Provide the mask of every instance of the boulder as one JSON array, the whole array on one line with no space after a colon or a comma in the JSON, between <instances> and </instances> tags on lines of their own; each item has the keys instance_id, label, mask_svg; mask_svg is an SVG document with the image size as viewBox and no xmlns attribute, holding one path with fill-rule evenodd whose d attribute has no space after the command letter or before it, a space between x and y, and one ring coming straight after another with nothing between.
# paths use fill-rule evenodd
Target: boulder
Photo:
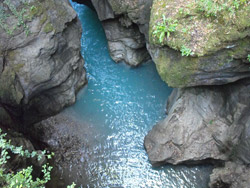
<instances>
[{"instance_id":1,"label":"boulder","mask_svg":"<svg viewBox=\"0 0 250 188\"><path fill-rule=\"evenodd\" d=\"M169 86L176 87L186 87L204 85L220 85L233 82L243 78L250 77L249 61L247 61L247 57L250 51L250 22L249 24L250 7L249 3L241 1L236 6L232 0L223 5L216 1L211 1L209 5L207 1L182 1L158 0L153 2L151 13L149 31L149 38L150 44L148 48L152 58L157 65L157 69L161 77Z\"/></svg>"},{"instance_id":2,"label":"boulder","mask_svg":"<svg viewBox=\"0 0 250 188\"><path fill-rule=\"evenodd\" d=\"M200 163L206 161L225 161L232 158L238 159L240 158L247 162L249 161L249 151L247 148L249 141L245 139L248 138L248 124L250 102L249 102L250 80L246 79L237 83L223 86L198 87L182 89L175 89L169 98L168 107L168 114L167 118L155 125L145 138L144 143L150 162L155 165L169 163L173 164L188 163Z\"/></svg>"},{"instance_id":3,"label":"boulder","mask_svg":"<svg viewBox=\"0 0 250 188\"><path fill-rule=\"evenodd\" d=\"M10 124L10 121L25 124L31 124L60 111L66 106L75 102L75 92L86 83L84 66L84 62L80 54L81 25L75 12L67 0L59 1L54 0L44 1L33 0L28 3L16 0L12 1L5 0L0 3L2 22L0 29L0 89L0 121L4 124ZM14 16L16 11L19 17Z\"/></svg>"},{"instance_id":4,"label":"boulder","mask_svg":"<svg viewBox=\"0 0 250 188\"><path fill-rule=\"evenodd\" d=\"M103 21L103 26L108 42L109 51L112 58L115 62L125 61L127 63L132 66L136 66L140 63L148 59L149 59L149 55L145 50L145 41L143 35L139 32L138 28L135 24L131 24L128 28L121 25L121 24L118 19L115 19L111 20Z\"/></svg>"}]
</instances>

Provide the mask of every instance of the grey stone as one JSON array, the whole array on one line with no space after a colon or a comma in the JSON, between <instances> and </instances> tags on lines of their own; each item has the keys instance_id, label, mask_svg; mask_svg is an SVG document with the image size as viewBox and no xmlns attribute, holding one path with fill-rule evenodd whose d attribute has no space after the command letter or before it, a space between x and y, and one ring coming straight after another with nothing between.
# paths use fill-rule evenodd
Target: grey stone
<instances>
[{"instance_id":1,"label":"grey stone","mask_svg":"<svg viewBox=\"0 0 250 188\"><path fill-rule=\"evenodd\" d=\"M0 64L3 68L0 74L0 107L4 109L11 116L14 121L19 120L24 124L30 124L60 111L66 106L75 102L75 92L86 83L85 75L85 71L83 67L84 63L80 53L81 26L79 21L75 12L67 0L59 1L51 0L49 1L35 2L39 12L33 15L30 21L25 21L31 32L27 36L23 27L18 28L12 35L7 34L0 26L0 39L1 37L0 49L1 59L4 60L4 67ZM8 11L9 17L13 22L17 21L15 17ZM16 4L23 7L21 3ZM0 6L5 6L1 2ZM12 1L13 4L18 1Z\"/></svg>"},{"instance_id":2,"label":"grey stone","mask_svg":"<svg viewBox=\"0 0 250 188\"><path fill-rule=\"evenodd\" d=\"M111 19L115 18L115 16L111 6L108 0L92 0L92 3L95 8L96 12L97 10L98 17L101 21L109 19Z\"/></svg>"},{"instance_id":3,"label":"grey stone","mask_svg":"<svg viewBox=\"0 0 250 188\"><path fill-rule=\"evenodd\" d=\"M234 84L223 86L200 87L181 89L175 89L169 99L173 101L168 101L168 114L167 118L155 125L145 138L144 143L150 160L152 164L156 164L169 163L173 164L188 163L200 163L205 160L224 161L234 158L241 158L249 160L249 149L247 149L248 143L244 138L248 138L248 126L245 122L249 115L249 102L250 80L244 80Z\"/></svg>"},{"instance_id":4,"label":"grey stone","mask_svg":"<svg viewBox=\"0 0 250 188\"><path fill-rule=\"evenodd\" d=\"M217 168L213 170L212 174L210 176L210 181L209 186L212 188L249 188L250 182L250 178L249 180L250 174L250 168L244 165L232 162L227 162L224 167Z\"/></svg>"},{"instance_id":5,"label":"grey stone","mask_svg":"<svg viewBox=\"0 0 250 188\"><path fill-rule=\"evenodd\" d=\"M118 20L116 19L117 20L113 20L109 21L109 20L103 22L103 26L108 40L109 51L112 58L115 62L117 62L124 61L130 65L135 66L136 66L140 63L149 59L150 58L148 53L145 47L145 43L143 35L139 32L138 27L134 24L129 25L129 27L122 26Z\"/></svg>"}]
</instances>

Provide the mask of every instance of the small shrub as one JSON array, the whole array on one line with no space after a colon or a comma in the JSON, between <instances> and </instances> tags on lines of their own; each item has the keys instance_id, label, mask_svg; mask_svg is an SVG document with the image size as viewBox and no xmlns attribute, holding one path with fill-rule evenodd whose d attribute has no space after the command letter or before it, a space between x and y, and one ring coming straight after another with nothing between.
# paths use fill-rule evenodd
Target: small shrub
<instances>
[{"instance_id":1,"label":"small shrub","mask_svg":"<svg viewBox=\"0 0 250 188\"><path fill-rule=\"evenodd\" d=\"M194 55L194 54L191 49L190 49L183 45L180 50L181 52L182 57L183 56L187 56Z\"/></svg>"},{"instance_id":2,"label":"small shrub","mask_svg":"<svg viewBox=\"0 0 250 188\"><path fill-rule=\"evenodd\" d=\"M67 186L67 188L75 188L76 184L73 182L72 184Z\"/></svg>"},{"instance_id":3,"label":"small shrub","mask_svg":"<svg viewBox=\"0 0 250 188\"><path fill-rule=\"evenodd\" d=\"M52 167L45 163L42 167L43 178L42 179L38 178L34 179L32 176L32 172L33 170L32 166L30 166L21 170L17 172L14 172L10 169L6 169L5 165L10 158L9 153L10 152L17 155L27 158L31 158L36 157L38 161L39 159L40 161L43 156L46 156L49 160L53 154L49 154L48 155L46 151L44 151L40 154L39 154L35 151L30 152L27 150L23 150L22 146L18 147L11 145L10 140L5 139L6 134L3 134L1 128L0 131L0 147L1 151L0 156L0 186L3 188L45 188L45 184L50 180L50 173L52 169Z\"/></svg>"},{"instance_id":4,"label":"small shrub","mask_svg":"<svg viewBox=\"0 0 250 188\"><path fill-rule=\"evenodd\" d=\"M177 24L178 26L178 22L177 20L173 20L170 18L166 18L165 15L162 15L162 21L158 22L153 28L154 32L153 30L153 36L157 38L160 43L162 43L166 35L168 36L166 37L169 37L171 33L175 32L176 30Z\"/></svg>"},{"instance_id":5,"label":"small shrub","mask_svg":"<svg viewBox=\"0 0 250 188\"><path fill-rule=\"evenodd\" d=\"M250 54L248 54L247 59L250 63Z\"/></svg>"}]
</instances>

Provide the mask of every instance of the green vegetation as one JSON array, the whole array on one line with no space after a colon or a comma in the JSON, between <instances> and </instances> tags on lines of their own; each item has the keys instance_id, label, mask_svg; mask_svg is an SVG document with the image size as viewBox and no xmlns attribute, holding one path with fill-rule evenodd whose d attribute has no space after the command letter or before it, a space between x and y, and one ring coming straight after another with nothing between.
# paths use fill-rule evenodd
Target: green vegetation
<instances>
[{"instance_id":1,"label":"green vegetation","mask_svg":"<svg viewBox=\"0 0 250 188\"><path fill-rule=\"evenodd\" d=\"M240 6L245 5L247 2L247 0L233 0L229 1L221 0L213 1L215 0L197 0L196 2L197 10L201 12L203 12L206 17L216 17L221 13L224 11L226 11L232 15L234 15L236 10L238 10Z\"/></svg>"},{"instance_id":2,"label":"green vegetation","mask_svg":"<svg viewBox=\"0 0 250 188\"><path fill-rule=\"evenodd\" d=\"M0 187L3 188L45 188L45 184L51 179L50 174L51 174L52 166L49 166L49 164L44 164L41 171L44 177L40 178L35 178L32 176L33 168L32 166L27 167L15 172L13 169L6 168L8 160L12 160L9 154L10 151L11 155L11 156L16 155L17 155L24 158L31 158L35 159L39 161L44 157L47 159L51 159L54 154L55 153L50 153L45 150L39 153L35 151L33 151L23 150L22 146L18 147L11 144L11 141L5 138L7 134L2 132L1 128L0 131ZM75 188L76 184L73 182L71 185L67 186L67 188Z\"/></svg>"},{"instance_id":3,"label":"green vegetation","mask_svg":"<svg viewBox=\"0 0 250 188\"><path fill-rule=\"evenodd\" d=\"M15 172L12 171L12 169L6 169L6 165L7 161L11 159L9 152L13 154L18 155L25 158L35 158L39 161L44 155L47 159L51 159L51 158L53 154L49 154L45 151L41 152L40 154L35 151L30 152L27 150L23 150L22 146L18 147L11 145L11 144L10 140L5 139L6 135L7 134L3 134L1 128L0 130L0 146L1 150L0 159L0 184L2 188L44 188L46 183L50 180L50 173L52 169L52 167L47 164L44 164L42 168L43 177L42 179L38 178L37 177L34 181L32 175L33 168L30 166L19 171Z\"/></svg>"},{"instance_id":4,"label":"green vegetation","mask_svg":"<svg viewBox=\"0 0 250 188\"><path fill-rule=\"evenodd\" d=\"M242 39L248 36L250 24L249 20L250 8L249 0L194 0L184 1L176 0L178 1L164 0L154 0L151 12L149 31L149 42L154 45L163 46L167 46L178 51L184 46L189 47L193 53L193 56L200 57L211 54L224 48L226 43L229 41L237 41L238 39ZM164 24L165 20L179 20L174 23L174 29L169 32L170 37L167 38L166 30L168 27L168 23Z\"/></svg>"},{"instance_id":5,"label":"green vegetation","mask_svg":"<svg viewBox=\"0 0 250 188\"><path fill-rule=\"evenodd\" d=\"M178 13L182 16L186 17L186 16L190 15L190 10L189 9L179 8Z\"/></svg>"},{"instance_id":6,"label":"green vegetation","mask_svg":"<svg viewBox=\"0 0 250 188\"><path fill-rule=\"evenodd\" d=\"M44 32L47 33L51 32L52 30L53 32L53 28L54 29L52 24L51 23L47 23L44 28Z\"/></svg>"},{"instance_id":7,"label":"green vegetation","mask_svg":"<svg viewBox=\"0 0 250 188\"><path fill-rule=\"evenodd\" d=\"M72 185L67 186L67 188L75 188L76 185L73 181Z\"/></svg>"},{"instance_id":8,"label":"green vegetation","mask_svg":"<svg viewBox=\"0 0 250 188\"><path fill-rule=\"evenodd\" d=\"M248 54L247 60L250 62L250 54Z\"/></svg>"},{"instance_id":9,"label":"green vegetation","mask_svg":"<svg viewBox=\"0 0 250 188\"><path fill-rule=\"evenodd\" d=\"M191 49L190 49L183 45L180 50L181 52L182 57L183 56L187 56L194 55L194 54Z\"/></svg>"},{"instance_id":10,"label":"green vegetation","mask_svg":"<svg viewBox=\"0 0 250 188\"><path fill-rule=\"evenodd\" d=\"M157 38L160 43L162 43L166 35L167 35L167 38L169 38L171 33L175 32L176 28L178 24L178 21L177 20L173 20L170 18L166 19L165 15L162 15L162 20L158 22L156 26L152 29L154 30L153 32L153 36Z\"/></svg>"},{"instance_id":11,"label":"green vegetation","mask_svg":"<svg viewBox=\"0 0 250 188\"><path fill-rule=\"evenodd\" d=\"M22 26L27 36L30 32L29 28L26 24L26 20L29 18L25 15L28 11L29 7L29 3L25 0L23 0L21 1L24 8L22 8L19 10L12 4L10 0L4 0L2 4L6 6L0 6L0 27L2 27L5 31L7 33L10 35L14 34L13 33L17 28ZM8 18L14 15L17 20L17 23L13 24L12 26L8 26L11 24L7 24ZM11 13L11 15L7 14L7 8ZM34 9L35 7L33 6L30 8Z\"/></svg>"}]
</instances>

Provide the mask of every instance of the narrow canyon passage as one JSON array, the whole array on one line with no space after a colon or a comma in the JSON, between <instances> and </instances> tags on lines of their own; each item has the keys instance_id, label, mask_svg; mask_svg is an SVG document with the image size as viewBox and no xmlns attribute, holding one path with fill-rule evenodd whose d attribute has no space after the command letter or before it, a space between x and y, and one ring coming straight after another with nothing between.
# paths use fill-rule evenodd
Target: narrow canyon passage
<instances>
[{"instance_id":1,"label":"narrow canyon passage","mask_svg":"<svg viewBox=\"0 0 250 188\"><path fill-rule=\"evenodd\" d=\"M72 178L80 187L131 187L135 188L140 187L157 187L161 188L166 187L187 188L191 187L200 188L204 188L208 187L209 174L211 173L211 166L197 166L193 167L181 166L168 166L157 168L153 168L149 162L143 146L143 141L144 137L151 128L155 124L166 116L165 110L167 99L172 90L160 78L156 70L154 63L150 61L137 68L132 68L122 63L116 65L111 59L108 52L107 43L104 32L97 16L94 11L84 5L72 3L80 18L82 23L83 32L82 43L82 54L85 60L85 65L88 75L88 84L84 89L79 92L76 104L66 109L63 113L84 124L89 125L95 132L87 148L82 148L82 160L78 165L84 164L84 173L87 177L81 178L73 173Z\"/></svg>"}]
</instances>

